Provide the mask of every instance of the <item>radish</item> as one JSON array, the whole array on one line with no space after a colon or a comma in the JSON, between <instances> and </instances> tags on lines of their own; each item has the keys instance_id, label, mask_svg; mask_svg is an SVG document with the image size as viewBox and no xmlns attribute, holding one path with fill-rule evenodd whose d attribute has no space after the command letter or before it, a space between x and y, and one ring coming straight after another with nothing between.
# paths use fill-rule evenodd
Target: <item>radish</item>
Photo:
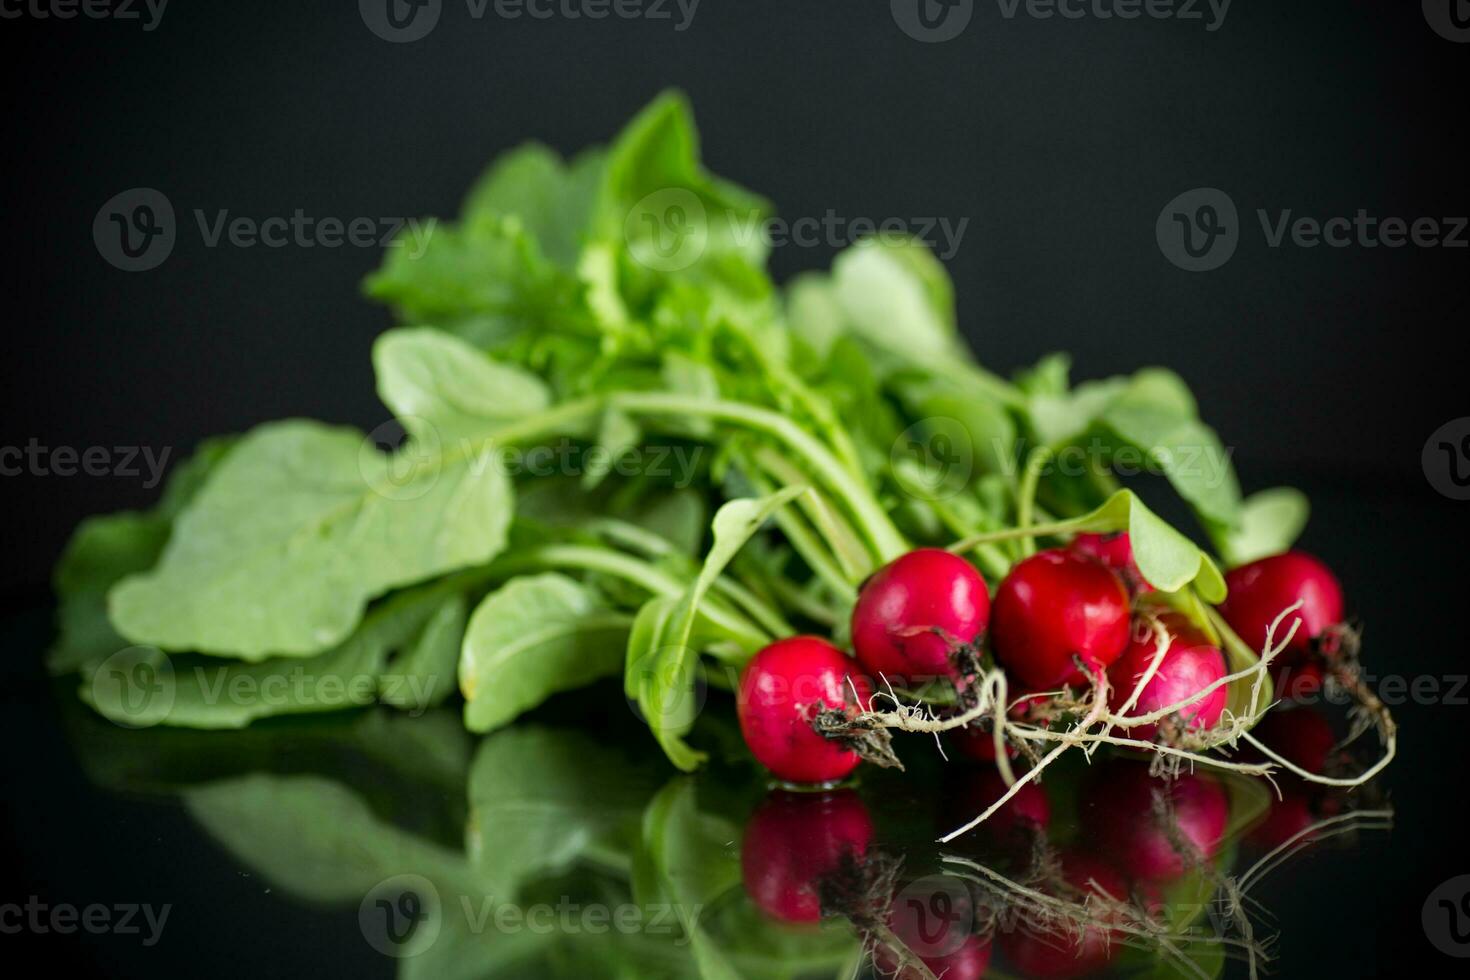
<instances>
[{"instance_id":1,"label":"radish","mask_svg":"<svg viewBox=\"0 0 1470 980\"><path fill-rule=\"evenodd\" d=\"M1072 551L1093 558L1110 568L1122 578L1133 595L1154 591L1152 586L1144 579L1135 561L1128 532L1120 531L1111 533L1085 533L1076 535L1069 546Z\"/></svg>"},{"instance_id":2,"label":"radish","mask_svg":"<svg viewBox=\"0 0 1470 980\"><path fill-rule=\"evenodd\" d=\"M982 762L995 762L997 758L994 739L990 725L977 722L951 732L949 736L958 752L969 759ZM1008 744L1006 748L1007 758L1015 758L1017 753L1014 747Z\"/></svg>"},{"instance_id":3,"label":"radish","mask_svg":"<svg viewBox=\"0 0 1470 980\"><path fill-rule=\"evenodd\" d=\"M741 851L742 878L745 890L755 905L776 920L794 923L809 923L821 920L820 886L823 880L842 871L845 864L862 861L875 832L867 808L854 791L795 793L780 790L771 792L746 824Z\"/></svg>"},{"instance_id":4,"label":"radish","mask_svg":"<svg viewBox=\"0 0 1470 980\"><path fill-rule=\"evenodd\" d=\"M906 553L875 573L863 586L852 613L851 630L855 654L871 676L902 679L957 678L960 673L954 658L960 647L973 643L986 627L990 616L990 598L983 576L963 558L941 549L920 549Z\"/></svg>"},{"instance_id":5,"label":"radish","mask_svg":"<svg viewBox=\"0 0 1470 980\"><path fill-rule=\"evenodd\" d=\"M1051 819L1050 803L1045 789L1033 780L1025 784L979 828L980 833L998 845L1020 843L1047 832ZM996 768L985 768L962 773L952 784L953 788L946 802L945 829L949 829L985 810L1009 789Z\"/></svg>"},{"instance_id":6,"label":"radish","mask_svg":"<svg viewBox=\"0 0 1470 980\"><path fill-rule=\"evenodd\" d=\"M1309 773L1320 774L1325 771L1329 756L1337 741L1330 723L1322 714L1306 707L1273 710L1265 716L1252 732L1253 736L1275 752Z\"/></svg>"},{"instance_id":7,"label":"radish","mask_svg":"<svg viewBox=\"0 0 1470 980\"><path fill-rule=\"evenodd\" d=\"M992 947L977 936L968 936L956 952L939 956L921 956L917 957L933 976L947 980L980 980L984 975L991 957ZM897 980L918 980L921 972L911 967L900 966L891 951L880 945L874 952L873 959L877 976Z\"/></svg>"},{"instance_id":8,"label":"radish","mask_svg":"<svg viewBox=\"0 0 1470 980\"><path fill-rule=\"evenodd\" d=\"M1097 972L1109 964L1121 950L1120 937L1107 927L1108 916L1104 910L1100 922L1078 928L1069 921L1042 928L1014 928L1000 936L1000 944L1012 966L1024 976L1040 978L1069 978ZM1098 896L1102 902L1125 902L1128 898L1127 882L1117 870L1104 861L1082 850L1068 849L1060 855L1061 875L1067 891L1078 893L1065 896L1068 901L1081 904L1090 896Z\"/></svg>"},{"instance_id":9,"label":"radish","mask_svg":"<svg viewBox=\"0 0 1470 980\"><path fill-rule=\"evenodd\" d=\"M1196 730L1209 730L1219 721L1228 700L1227 689L1222 686L1199 698L1190 697L1226 675L1226 661L1220 650L1182 616L1167 613L1160 617L1170 642L1162 661L1127 714L1142 715L1189 700L1189 704L1178 712L1187 727ZM1120 658L1109 668L1110 708L1119 714L1152 664L1158 652L1159 634L1149 621L1141 619L1135 623L1131 642ZM1158 725L1147 725L1126 730L1130 737L1152 741L1157 733Z\"/></svg>"},{"instance_id":10,"label":"radish","mask_svg":"<svg viewBox=\"0 0 1470 980\"><path fill-rule=\"evenodd\" d=\"M857 710L867 710L870 691L864 678L852 674L853 661L826 640L812 636L797 636L778 641L762 649L747 665L741 679L737 712L743 737L755 758L780 779L795 783L826 783L844 779L861 761L857 753L823 737L811 725L821 709L849 710L853 687L858 693Z\"/></svg>"},{"instance_id":11,"label":"radish","mask_svg":"<svg viewBox=\"0 0 1470 980\"><path fill-rule=\"evenodd\" d=\"M1129 595L1121 579L1100 562L1064 549L1045 550L1014 565L996 594L991 638L997 660L1028 690L1041 690L1066 685L1079 686L1088 680L1073 660L1078 657L1090 670L1103 671L1122 653L1129 640Z\"/></svg>"},{"instance_id":12,"label":"radish","mask_svg":"<svg viewBox=\"0 0 1470 980\"><path fill-rule=\"evenodd\" d=\"M1174 779L1150 777L1148 764L1117 758L1093 770L1092 777L1083 794L1084 812L1089 814L1084 829L1092 843L1109 854L1135 879L1145 882L1166 882L1215 857L1226 832L1229 815L1229 798L1223 786L1212 777L1199 773L1183 773Z\"/></svg>"},{"instance_id":13,"label":"radish","mask_svg":"<svg viewBox=\"0 0 1470 980\"><path fill-rule=\"evenodd\" d=\"M1281 613L1299 601L1302 608L1282 619L1274 638L1279 644L1295 621L1301 624L1277 663L1280 667L1301 659L1311 650L1312 641L1343 620L1344 603L1341 586L1331 571L1319 559L1299 551L1292 551L1258 560L1231 570L1225 578L1229 591L1219 610L1233 630L1248 644L1258 651L1264 649L1268 627Z\"/></svg>"}]
</instances>

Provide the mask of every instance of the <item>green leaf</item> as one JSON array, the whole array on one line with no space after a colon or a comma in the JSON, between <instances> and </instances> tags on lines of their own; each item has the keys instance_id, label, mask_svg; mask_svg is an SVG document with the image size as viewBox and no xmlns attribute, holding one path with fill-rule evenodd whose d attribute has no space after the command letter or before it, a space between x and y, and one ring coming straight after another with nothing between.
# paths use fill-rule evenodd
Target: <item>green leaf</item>
<instances>
[{"instance_id":1,"label":"green leaf","mask_svg":"<svg viewBox=\"0 0 1470 980\"><path fill-rule=\"evenodd\" d=\"M463 457L422 455L413 443L394 457L383 456L355 430L302 421L286 421L261 426L245 437L180 516L157 569L122 580L109 594L110 615L119 631L135 643L261 660L273 655L307 656L339 644L356 627L368 600L389 590L489 560L501 550L512 514L512 489L500 467Z\"/></svg>"},{"instance_id":2,"label":"green leaf","mask_svg":"<svg viewBox=\"0 0 1470 980\"><path fill-rule=\"evenodd\" d=\"M923 246L909 242L897 244L871 239L841 252L834 261L832 275L838 301L852 330L867 343L906 362L930 366L951 360L969 361L955 330L952 290L940 264Z\"/></svg>"},{"instance_id":3,"label":"green leaf","mask_svg":"<svg viewBox=\"0 0 1470 980\"><path fill-rule=\"evenodd\" d=\"M102 715L127 727L162 725L207 729L237 729L264 717L338 710L370 704L379 699L408 708L422 708L441 700L454 688L454 664L442 658L442 632L452 632L455 606L463 623L462 582L452 577L434 585L398 593L372 609L352 636L330 651L311 658L288 657L247 664L198 655L167 655L154 648L137 647L117 653L85 676L79 694ZM389 654L403 649L409 658L389 669Z\"/></svg>"},{"instance_id":4,"label":"green leaf","mask_svg":"<svg viewBox=\"0 0 1470 980\"><path fill-rule=\"evenodd\" d=\"M462 217L470 221L484 214L517 218L551 260L569 271L575 268L590 223L606 160L602 151L590 150L580 155L568 166L556 152L538 143L529 143L503 154L472 188L463 206Z\"/></svg>"},{"instance_id":5,"label":"green leaf","mask_svg":"<svg viewBox=\"0 0 1470 980\"><path fill-rule=\"evenodd\" d=\"M1235 525L1239 515L1240 489L1229 454L1215 432L1197 419L1195 400L1178 376L1162 369L1148 369L1138 372L1101 413L1098 421L1123 442L1146 453L1153 464L1157 465L1176 490L1207 522L1229 527Z\"/></svg>"},{"instance_id":6,"label":"green leaf","mask_svg":"<svg viewBox=\"0 0 1470 980\"><path fill-rule=\"evenodd\" d=\"M379 396L416 440L448 450L467 448L466 444L510 421L546 410L551 401L547 386L537 377L513 366L498 363L462 340L432 328L403 328L387 331L374 343L373 356Z\"/></svg>"},{"instance_id":7,"label":"green leaf","mask_svg":"<svg viewBox=\"0 0 1470 980\"><path fill-rule=\"evenodd\" d=\"M698 709L693 691L698 659L692 638L699 606L708 590L740 549L773 514L807 489L803 487L789 487L765 497L729 501L718 510L712 523L713 544L695 581L677 602L667 597L654 598L637 615L629 640L625 676L625 690L630 698L635 698L649 726L672 762L683 771L693 770L703 759L703 754L691 749L683 740Z\"/></svg>"},{"instance_id":8,"label":"green leaf","mask_svg":"<svg viewBox=\"0 0 1470 980\"><path fill-rule=\"evenodd\" d=\"M52 585L58 598L59 638L47 658L48 671L57 675L90 668L108 656L130 645L114 628L107 614L107 594L113 585L126 576L151 569L157 561L169 537L172 519L192 498L209 474L234 444L233 436L204 441L192 457L174 469L160 503L148 513L126 512L90 518L78 526L57 565Z\"/></svg>"},{"instance_id":9,"label":"green leaf","mask_svg":"<svg viewBox=\"0 0 1470 980\"><path fill-rule=\"evenodd\" d=\"M548 573L513 579L481 602L470 620L459 663L459 684L466 701L463 718L469 730L483 732L499 727L558 692L570 690L619 672L629 630L629 618L606 609L592 590L561 574Z\"/></svg>"},{"instance_id":10,"label":"green leaf","mask_svg":"<svg viewBox=\"0 0 1470 980\"><path fill-rule=\"evenodd\" d=\"M447 597L424 625L415 639L392 658L379 679L379 701L414 713L443 703L455 689L454 684L468 613L465 597L457 593Z\"/></svg>"},{"instance_id":11,"label":"green leaf","mask_svg":"<svg viewBox=\"0 0 1470 980\"><path fill-rule=\"evenodd\" d=\"M1245 499L1241 508L1239 526L1232 530L1225 530L1216 537L1217 546L1228 565L1233 567L1289 550L1306 525L1311 509L1305 494L1291 488L1281 487L1258 492Z\"/></svg>"}]
</instances>

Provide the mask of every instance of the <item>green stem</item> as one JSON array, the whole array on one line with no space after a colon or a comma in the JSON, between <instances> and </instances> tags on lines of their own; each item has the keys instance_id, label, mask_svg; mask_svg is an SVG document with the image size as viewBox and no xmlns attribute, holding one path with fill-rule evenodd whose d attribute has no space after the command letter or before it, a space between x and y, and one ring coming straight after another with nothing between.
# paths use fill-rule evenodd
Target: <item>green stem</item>
<instances>
[{"instance_id":1,"label":"green stem","mask_svg":"<svg viewBox=\"0 0 1470 980\"><path fill-rule=\"evenodd\" d=\"M775 522L795 550L807 564L816 576L821 579L840 596L850 596L855 600L855 589L844 572L835 562L829 549L797 512L789 508L782 508L773 515ZM768 496L773 491L773 486L752 466L746 466L746 476L757 493Z\"/></svg>"},{"instance_id":2,"label":"green stem","mask_svg":"<svg viewBox=\"0 0 1470 980\"><path fill-rule=\"evenodd\" d=\"M524 550L516 555L496 560L493 567L511 571L525 567L566 567L605 573L626 580L655 594L677 598L687 591L686 583L646 562L610 549L577 545L547 545ZM700 604L699 614L746 646L758 649L768 643L771 637L744 616L726 608L723 604L707 601Z\"/></svg>"},{"instance_id":3,"label":"green stem","mask_svg":"<svg viewBox=\"0 0 1470 980\"><path fill-rule=\"evenodd\" d=\"M625 393L609 395L609 402L626 411L649 414L668 414L711 418L741 425L779 439L807 461L811 470L849 510L867 536L881 562L885 563L908 551L908 545L868 487L851 474L824 444L780 414L746 403L665 393Z\"/></svg>"},{"instance_id":4,"label":"green stem","mask_svg":"<svg viewBox=\"0 0 1470 980\"><path fill-rule=\"evenodd\" d=\"M1051 449L1045 447L1038 447L1030 452L1017 490L1017 524L1022 530L1031 526L1036 494L1042 469L1052 457ZM1021 559L1035 554L1036 550L1034 538L1023 538L1021 542Z\"/></svg>"},{"instance_id":5,"label":"green stem","mask_svg":"<svg viewBox=\"0 0 1470 980\"><path fill-rule=\"evenodd\" d=\"M813 488L808 493L802 494L797 503L825 538L848 580L854 583L861 581L873 570L873 564L865 546L845 519L830 506L820 490ZM755 452L755 462L782 484L789 485L811 484L810 478L778 453L767 446Z\"/></svg>"}]
</instances>

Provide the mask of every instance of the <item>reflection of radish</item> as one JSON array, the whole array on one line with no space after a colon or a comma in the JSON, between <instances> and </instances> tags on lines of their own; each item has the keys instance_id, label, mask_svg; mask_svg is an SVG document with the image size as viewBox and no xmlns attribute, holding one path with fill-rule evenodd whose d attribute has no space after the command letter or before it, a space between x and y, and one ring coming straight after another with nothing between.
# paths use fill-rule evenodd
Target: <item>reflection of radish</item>
<instances>
[{"instance_id":1,"label":"reflection of radish","mask_svg":"<svg viewBox=\"0 0 1470 980\"><path fill-rule=\"evenodd\" d=\"M1325 770L1328 756L1337 741L1329 722L1321 713L1306 707L1279 709L1269 712L1254 729L1251 734L1269 748L1294 764L1312 774L1320 774Z\"/></svg>"},{"instance_id":2,"label":"reflection of radish","mask_svg":"<svg viewBox=\"0 0 1470 980\"><path fill-rule=\"evenodd\" d=\"M860 761L858 754L820 736L810 723L822 708L843 710L851 693L847 680L855 662L825 640L807 635L781 640L762 649L747 666L741 679L737 711L743 736L754 757L780 779L792 782L824 783L845 778ZM866 710L870 691L861 676L851 679L859 694L859 706Z\"/></svg>"},{"instance_id":3,"label":"reflection of radish","mask_svg":"<svg viewBox=\"0 0 1470 980\"><path fill-rule=\"evenodd\" d=\"M836 792L812 794L772 791L746 824L742 848L742 871L745 890L755 904L773 918L788 922L815 922L821 919L819 889L822 879L840 870L845 861L860 861L868 849L874 830L866 806L851 789Z\"/></svg>"},{"instance_id":4,"label":"reflection of radish","mask_svg":"<svg viewBox=\"0 0 1470 980\"><path fill-rule=\"evenodd\" d=\"M965 559L941 549L919 549L903 555L874 574L863 587L852 614L852 641L857 657L872 677L922 679L957 676L953 655L958 645L971 643L984 631L990 616L990 599L984 579Z\"/></svg>"},{"instance_id":5,"label":"reflection of radish","mask_svg":"<svg viewBox=\"0 0 1470 980\"><path fill-rule=\"evenodd\" d=\"M1048 797L1042 786L1034 781L1025 784L998 810L978 828L979 832L998 843L1013 841L1025 835L1044 833L1050 824L1051 812ZM948 829L972 819L976 815L983 812L1009 789L999 772L993 768L960 771L954 778L950 807L953 811L949 818L956 820Z\"/></svg>"},{"instance_id":6,"label":"reflection of radish","mask_svg":"<svg viewBox=\"0 0 1470 980\"><path fill-rule=\"evenodd\" d=\"M1137 880L1153 882L1168 881L1213 858L1225 834L1229 817L1229 796L1215 778L1201 773L1183 773L1175 779L1149 777L1148 764L1119 758L1098 767L1084 792L1084 826L1091 840Z\"/></svg>"},{"instance_id":7,"label":"reflection of radish","mask_svg":"<svg viewBox=\"0 0 1470 980\"><path fill-rule=\"evenodd\" d=\"M1155 591L1144 579L1135 561L1128 531L1109 533L1086 533L1077 535L1070 544L1071 550L1091 557L1112 569L1122 578L1132 593L1136 594Z\"/></svg>"},{"instance_id":8,"label":"reflection of radish","mask_svg":"<svg viewBox=\"0 0 1470 980\"><path fill-rule=\"evenodd\" d=\"M1299 601L1303 604L1296 612L1284 617L1274 636L1279 644L1294 621L1302 623L1278 661L1282 665L1299 658L1310 650L1312 640L1342 621L1344 605L1341 587L1333 573L1318 559L1297 550L1257 560L1232 570L1225 576L1230 593L1219 608L1221 613L1236 633L1255 650L1263 650L1268 628L1281 613Z\"/></svg>"},{"instance_id":9,"label":"reflection of radish","mask_svg":"<svg viewBox=\"0 0 1470 980\"><path fill-rule=\"evenodd\" d=\"M985 974L991 955L992 947L975 936L969 936L957 951L943 956L919 957L924 966L936 977L946 980L978 980ZM900 967L891 951L880 945L874 952L874 965L878 976L898 980L917 980L921 972L911 967Z\"/></svg>"},{"instance_id":10,"label":"reflection of radish","mask_svg":"<svg viewBox=\"0 0 1470 980\"><path fill-rule=\"evenodd\" d=\"M1171 640L1164 658L1127 714L1134 716L1144 715L1186 701L1191 702L1177 713L1190 729L1207 730L1217 723L1227 703L1228 694L1224 685L1200 698L1191 697L1226 675L1226 664L1221 651L1183 617L1166 614L1160 619ZM1120 659L1109 668L1110 708L1119 713L1152 664L1158 651L1158 632L1146 619L1135 622L1132 640ZM1127 729L1129 737L1152 740L1157 732L1156 724Z\"/></svg>"},{"instance_id":11,"label":"reflection of radish","mask_svg":"<svg viewBox=\"0 0 1470 980\"><path fill-rule=\"evenodd\" d=\"M1102 908L1101 923L1083 926L1072 922L1029 931L1023 926L1001 935L1000 944L1012 966L1025 976L1039 978L1072 978L1095 972L1107 966L1120 950L1119 937L1106 927L1109 917ZM1098 858L1080 850L1067 850L1060 855L1062 878L1077 893L1059 897L1080 905L1089 895L1098 896L1102 903L1126 902L1128 898L1127 882L1113 867Z\"/></svg>"},{"instance_id":12,"label":"reflection of radish","mask_svg":"<svg viewBox=\"0 0 1470 980\"><path fill-rule=\"evenodd\" d=\"M991 637L997 659L1028 690L1043 690L1064 684L1081 685L1087 680L1073 661L1077 656L1092 670L1103 670L1121 654L1129 639L1129 596L1121 580L1109 568L1090 558L1060 549L1041 552L1016 564L996 592Z\"/></svg>"}]
</instances>

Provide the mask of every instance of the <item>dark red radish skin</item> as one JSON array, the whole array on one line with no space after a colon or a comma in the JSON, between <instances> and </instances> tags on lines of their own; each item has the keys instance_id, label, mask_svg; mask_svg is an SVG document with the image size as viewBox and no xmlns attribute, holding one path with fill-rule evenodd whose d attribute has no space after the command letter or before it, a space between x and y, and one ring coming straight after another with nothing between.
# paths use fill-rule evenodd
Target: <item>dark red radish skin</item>
<instances>
[{"instance_id":1,"label":"dark red radish skin","mask_svg":"<svg viewBox=\"0 0 1470 980\"><path fill-rule=\"evenodd\" d=\"M1258 560L1231 570L1226 576L1228 595L1218 610L1243 641L1259 652L1264 648L1268 629L1275 619L1299 600L1303 604L1298 611L1284 618L1276 633L1276 639L1279 644L1295 621L1302 623L1276 662L1281 666L1298 662L1311 650L1313 640L1344 620L1344 601L1340 583L1326 565L1316 558L1300 551L1293 551Z\"/></svg>"},{"instance_id":2,"label":"dark red radish skin","mask_svg":"<svg viewBox=\"0 0 1470 980\"><path fill-rule=\"evenodd\" d=\"M821 919L820 888L823 879L841 870L846 862L860 862L868 851L874 831L869 812L859 797L851 789L817 793L771 792L747 822L741 849L742 879L749 898L768 916L787 923L815 923Z\"/></svg>"},{"instance_id":3,"label":"dark red radish skin","mask_svg":"<svg viewBox=\"0 0 1470 980\"><path fill-rule=\"evenodd\" d=\"M978 980L985 975L992 953L992 946L977 936L969 936L959 949L948 955L918 957L931 974L944 980ZM878 976L895 980L919 980L921 972L911 966L901 967L890 950L880 945L874 952L874 964Z\"/></svg>"},{"instance_id":4,"label":"dark red radish skin","mask_svg":"<svg viewBox=\"0 0 1470 980\"><path fill-rule=\"evenodd\" d=\"M989 623L990 598L986 583L978 571L963 558L941 549L920 549L905 554L875 573L862 587L851 618L852 641L857 658L871 677L911 680L958 676L954 655L958 646L975 642Z\"/></svg>"},{"instance_id":5,"label":"dark red radish skin","mask_svg":"<svg viewBox=\"0 0 1470 980\"><path fill-rule=\"evenodd\" d=\"M1046 832L1051 820L1050 802L1044 788L1034 781L1026 783L999 809L977 828L978 832L993 843L1017 842ZM957 773L953 778L951 794L946 807L944 833L966 823L987 809L1009 789L996 768L977 768Z\"/></svg>"},{"instance_id":6,"label":"dark red radish skin","mask_svg":"<svg viewBox=\"0 0 1470 980\"><path fill-rule=\"evenodd\" d=\"M856 663L827 641L814 636L798 636L777 641L760 651L746 667L741 679L737 713L744 740L756 759L779 779L794 783L831 783L847 777L860 761L858 754L820 736L811 723L821 709L867 710L871 692L865 680L854 671ZM858 694L857 706L848 705L855 687Z\"/></svg>"},{"instance_id":7,"label":"dark red radish skin","mask_svg":"<svg viewBox=\"0 0 1470 980\"><path fill-rule=\"evenodd\" d=\"M1120 656L1130 640L1129 595L1120 577L1100 562L1065 549L1043 551L1016 564L1002 583L995 598L990 635L996 658L1025 689L1037 691L1086 684L1089 678L1077 668L1074 658L1079 658L1090 670L1102 672Z\"/></svg>"},{"instance_id":8,"label":"dark red radish skin","mask_svg":"<svg viewBox=\"0 0 1470 980\"><path fill-rule=\"evenodd\" d=\"M1075 552L1093 558L1111 569L1122 578L1132 594L1137 595L1155 590L1143 577L1135 561L1128 531L1107 533L1086 533L1077 535L1069 547Z\"/></svg>"},{"instance_id":9,"label":"dark red radish skin","mask_svg":"<svg viewBox=\"0 0 1470 980\"><path fill-rule=\"evenodd\" d=\"M1024 976L1036 978L1074 978L1097 972L1108 966L1122 952L1121 937L1104 924L1086 926L1080 930L1059 925L1054 929L1031 931L1019 928L1000 934L999 943L1012 968ZM1076 849L1062 851L1060 858L1063 879L1077 894L1061 896L1080 905L1089 894L1100 896L1106 901L1127 902L1129 897L1127 882L1117 869L1092 854Z\"/></svg>"},{"instance_id":10,"label":"dark red radish skin","mask_svg":"<svg viewBox=\"0 0 1470 980\"><path fill-rule=\"evenodd\" d=\"M1229 797L1221 783L1204 773L1183 773L1176 779L1150 777L1147 763L1117 758L1095 769L1083 795L1083 827L1087 838L1136 880L1154 883L1168 882L1215 856L1225 835L1229 817Z\"/></svg>"},{"instance_id":11,"label":"dark red radish skin","mask_svg":"<svg viewBox=\"0 0 1470 980\"><path fill-rule=\"evenodd\" d=\"M1321 713L1306 707L1278 708L1270 712L1256 725L1251 734L1269 748L1303 770L1313 774L1320 774L1325 771L1329 755L1336 744L1337 739L1328 720Z\"/></svg>"},{"instance_id":12,"label":"dark red radish skin","mask_svg":"<svg viewBox=\"0 0 1470 980\"><path fill-rule=\"evenodd\" d=\"M1309 660L1278 666L1273 665L1273 674L1275 681L1275 697L1282 701L1308 701L1318 697L1321 693L1326 680L1326 670L1323 664Z\"/></svg>"},{"instance_id":13,"label":"dark red radish skin","mask_svg":"<svg viewBox=\"0 0 1470 980\"><path fill-rule=\"evenodd\" d=\"M1171 641L1161 663L1127 713L1133 716L1145 715L1184 701L1191 702L1177 713L1189 728L1198 731L1211 729L1219 721L1228 701L1227 689L1222 686L1199 698L1191 697L1226 675L1226 661L1221 651L1183 617L1166 614L1159 619ZM1109 669L1110 709L1119 713L1154 661L1159 649L1159 633L1147 619L1139 619L1134 624L1131 642L1120 658ZM1158 733L1158 725L1146 725L1119 731L1132 739L1154 740Z\"/></svg>"},{"instance_id":14,"label":"dark red radish skin","mask_svg":"<svg viewBox=\"0 0 1470 980\"><path fill-rule=\"evenodd\" d=\"M976 724L973 724L950 732L950 741L961 756L974 761L994 763L997 758L993 733L988 727L983 728ZM1016 748L1007 744L1005 749L1007 758L1016 758Z\"/></svg>"}]
</instances>

